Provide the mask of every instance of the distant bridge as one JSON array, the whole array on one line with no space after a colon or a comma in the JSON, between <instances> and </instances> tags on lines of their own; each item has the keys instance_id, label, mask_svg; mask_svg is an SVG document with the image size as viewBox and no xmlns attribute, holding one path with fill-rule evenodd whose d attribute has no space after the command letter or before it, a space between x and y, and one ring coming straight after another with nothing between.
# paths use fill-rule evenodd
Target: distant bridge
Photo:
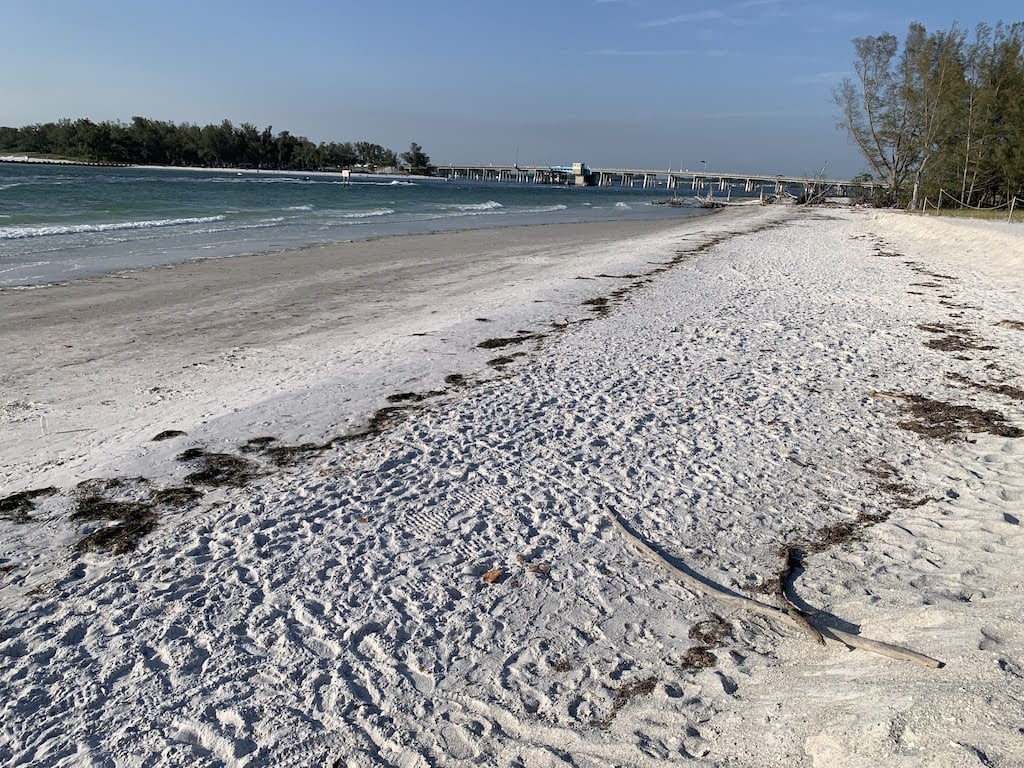
<instances>
[{"instance_id":1,"label":"distant bridge","mask_svg":"<svg viewBox=\"0 0 1024 768\"><path fill-rule=\"evenodd\" d=\"M789 176L683 170L679 171L646 169L612 168L591 169L581 162L570 166L480 165L452 164L437 166L437 175L452 180L468 180L580 186L621 187L651 189L661 188L675 190L686 188L696 191L717 189L724 192L741 185L746 193L765 192L778 195L793 187L798 187L808 194L833 194L845 197L853 186L872 190L876 183L805 176Z\"/></svg>"}]
</instances>

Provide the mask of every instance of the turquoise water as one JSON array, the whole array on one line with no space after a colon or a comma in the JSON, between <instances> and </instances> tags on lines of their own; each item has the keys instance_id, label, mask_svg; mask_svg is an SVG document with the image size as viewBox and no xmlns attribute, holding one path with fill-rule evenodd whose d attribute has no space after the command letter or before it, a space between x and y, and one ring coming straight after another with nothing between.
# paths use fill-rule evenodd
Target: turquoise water
<instances>
[{"instance_id":1,"label":"turquoise water","mask_svg":"<svg viewBox=\"0 0 1024 768\"><path fill-rule=\"evenodd\" d=\"M38 285L135 268L182 262L192 259L277 251L318 243L348 241L400 234L545 223L678 218L697 215L701 209L653 205L653 201L667 197L667 191L620 188L576 188L491 182L448 182L440 180L399 180L383 177L358 177L348 184L336 176L297 173L290 175L138 168L106 168L0 163L0 287Z\"/></svg>"}]
</instances>

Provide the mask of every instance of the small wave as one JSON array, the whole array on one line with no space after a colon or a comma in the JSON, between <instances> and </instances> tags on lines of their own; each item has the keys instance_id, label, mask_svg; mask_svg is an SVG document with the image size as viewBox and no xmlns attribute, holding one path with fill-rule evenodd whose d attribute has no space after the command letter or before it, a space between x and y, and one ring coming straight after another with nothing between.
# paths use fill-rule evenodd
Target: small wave
<instances>
[{"instance_id":1,"label":"small wave","mask_svg":"<svg viewBox=\"0 0 1024 768\"><path fill-rule=\"evenodd\" d=\"M52 263L49 261L38 261L29 263L16 264L9 267L0 269L0 275L20 270L22 271L42 267L48 266Z\"/></svg>"},{"instance_id":2,"label":"small wave","mask_svg":"<svg viewBox=\"0 0 1024 768\"><path fill-rule=\"evenodd\" d=\"M497 207L486 207L482 205L472 206L441 206L449 211L423 215L417 217L422 220L428 220L463 217L501 215L524 215L544 213L566 210L568 205L560 204L546 206L505 208L498 203Z\"/></svg>"},{"instance_id":3,"label":"small wave","mask_svg":"<svg viewBox=\"0 0 1024 768\"><path fill-rule=\"evenodd\" d=\"M394 209L385 208L367 211L341 212L337 214L340 218L352 219L374 217L390 215L395 213Z\"/></svg>"},{"instance_id":4,"label":"small wave","mask_svg":"<svg viewBox=\"0 0 1024 768\"><path fill-rule=\"evenodd\" d=\"M157 228L190 224L201 224L219 221L223 221L226 217L220 216L135 221L100 224L33 226L0 227L0 239L20 239L56 235L79 234L128 230Z\"/></svg>"},{"instance_id":5,"label":"small wave","mask_svg":"<svg viewBox=\"0 0 1024 768\"><path fill-rule=\"evenodd\" d=\"M442 206L443 208L467 212L478 211L487 211L499 209L504 207L502 204L496 201L491 200L483 203L471 204L453 204Z\"/></svg>"},{"instance_id":6,"label":"small wave","mask_svg":"<svg viewBox=\"0 0 1024 768\"><path fill-rule=\"evenodd\" d=\"M313 205L307 205L290 206L285 210L294 211L312 211L314 207Z\"/></svg>"},{"instance_id":7,"label":"small wave","mask_svg":"<svg viewBox=\"0 0 1024 768\"><path fill-rule=\"evenodd\" d=\"M220 177L197 180L203 183L222 184L293 184L298 183L307 184L312 180L303 176L271 175L254 175L250 173L236 176L226 177ZM193 181L190 179L182 179L185 181Z\"/></svg>"},{"instance_id":8,"label":"small wave","mask_svg":"<svg viewBox=\"0 0 1024 768\"><path fill-rule=\"evenodd\" d=\"M417 186L416 182L402 180L379 181L353 177L348 179L341 179L331 180L326 183L337 184L345 186L384 186L388 187L399 186Z\"/></svg>"},{"instance_id":9,"label":"small wave","mask_svg":"<svg viewBox=\"0 0 1024 768\"><path fill-rule=\"evenodd\" d=\"M621 201L615 203L614 208L622 210L632 210L632 207L626 203Z\"/></svg>"},{"instance_id":10,"label":"small wave","mask_svg":"<svg viewBox=\"0 0 1024 768\"><path fill-rule=\"evenodd\" d=\"M287 220L283 217L274 217L272 218L259 219L253 222L244 224L234 223L220 227L213 226L209 227L196 229L192 234L202 235L205 234L217 234L226 232L230 233L239 232L246 230L265 229L275 228Z\"/></svg>"}]
</instances>

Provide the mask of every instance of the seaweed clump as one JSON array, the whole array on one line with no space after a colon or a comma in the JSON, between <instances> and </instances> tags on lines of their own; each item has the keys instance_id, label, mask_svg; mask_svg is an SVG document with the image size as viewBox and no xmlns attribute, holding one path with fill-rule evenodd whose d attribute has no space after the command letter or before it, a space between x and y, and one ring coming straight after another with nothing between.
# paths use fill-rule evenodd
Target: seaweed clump
<instances>
[{"instance_id":1,"label":"seaweed clump","mask_svg":"<svg viewBox=\"0 0 1024 768\"><path fill-rule=\"evenodd\" d=\"M523 332L519 335L514 337L492 338L480 342L477 347L483 349L495 349L522 343L536 337L535 335Z\"/></svg>"},{"instance_id":2,"label":"seaweed clump","mask_svg":"<svg viewBox=\"0 0 1024 768\"><path fill-rule=\"evenodd\" d=\"M899 395L905 402L901 409L907 415L911 417L898 423L901 428L935 439L939 439L948 442L964 438L966 432L985 433L1000 437L1017 438L1024 436L1024 430L1008 423L1006 417L994 410L983 410L970 405L952 404L935 400L919 395Z\"/></svg>"},{"instance_id":3,"label":"seaweed clump","mask_svg":"<svg viewBox=\"0 0 1024 768\"><path fill-rule=\"evenodd\" d=\"M687 669L700 669L713 667L717 665L717 657L705 646L695 646L688 649L680 658L680 665Z\"/></svg>"},{"instance_id":4,"label":"seaweed clump","mask_svg":"<svg viewBox=\"0 0 1024 768\"><path fill-rule=\"evenodd\" d=\"M701 620L692 626L688 633L689 637L706 646L715 648L723 646L728 638L732 638L734 631L732 625L717 614L712 613L708 619Z\"/></svg>"},{"instance_id":5,"label":"seaweed clump","mask_svg":"<svg viewBox=\"0 0 1024 768\"><path fill-rule=\"evenodd\" d=\"M596 297L582 302L582 306L587 306L591 311L603 317L607 315L610 311L609 300L605 297Z\"/></svg>"},{"instance_id":6,"label":"seaweed clump","mask_svg":"<svg viewBox=\"0 0 1024 768\"><path fill-rule=\"evenodd\" d=\"M158 509L162 507L181 508L197 501L204 494L195 488L177 487L153 489L148 481L142 478L87 479L78 485L75 492L75 509L70 518L74 521L99 522L111 523L91 532L78 541L74 549L79 552L106 551L115 554L124 554L135 550L140 540L158 526Z\"/></svg>"},{"instance_id":7,"label":"seaweed clump","mask_svg":"<svg viewBox=\"0 0 1024 768\"><path fill-rule=\"evenodd\" d=\"M162 431L153 437L150 441L156 442L163 441L186 435L184 431L172 429Z\"/></svg>"},{"instance_id":8,"label":"seaweed clump","mask_svg":"<svg viewBox=\"0 0 1024 768\"><path fill-rule=\"evenodd\" d=\"M200 468L184 477L188 483L217 487L231 486L237 488L245 485L260 475L258 467L254 462L233 454L208 452L200 448L191 448L179 455L179 461L187 462L196 461L200 462Z\"/></svg>"},{"instance_id":9,"label":"seaweed clump","mask_svg":"<svg viewBox=\"0 0 1024 768\"><path fill-rule=\"evenodd\" d=\"M387 396L387 401L391 403L416 402L420 402L431 397L437 397L446 393L441 390L431 390L424 393L410 392L397 393Z\"/></svg>"},{"instance_id":10,"label":"seaweed clump","mask_svg":"<svg viewBox=\"0 0 1024 768\"><path fill-rule=\"evenodd\" d=\"M0 519L18 523L26 523L31 521L30 513L35 507L35 499L42 497L49 496L57 493L57 489L53 487L48 487L18 492L0 499Z\"/></svg>"},{"instance_id":11,"label":"seaweed clump","mask_svg":"<svg viewBox=\"0 0 1024 768\"><path fill-rule=\"evenodd\" d=\"M924 323L916 325L918 329L932 334L936 334L940 337L923 342L925 346L938 351L949 352L957 352L973 350L986 351L996 349L996 347L985 343L969 328L941 323Z\"/></svg>"},{"instance_id":12,"label":"seaweed clump","mask_svg":"<svg viewBox=\"0 0 1024 768\"><path fill-rule=\"evenodd\" d=\"M658 683L658 679L652 676L623 685L616 690L609 713L603 718L593 723L602 728L608 728L619 711L634 698L649 695L654 691Z\"/></svg>"},{"instance_id":13,"label":"seaweed clump","mask_svg":"<svg viewBox=\"0 0 1024 768\"><path fill-rule=\"evenodd\" d=\"M1024 402L1024 389L1003 383L999 384L994 384L974 381L968 377L955 373L948 373L947 378L966 386L1004 396L1015 400Z\"/></svg>"}]
</instances>

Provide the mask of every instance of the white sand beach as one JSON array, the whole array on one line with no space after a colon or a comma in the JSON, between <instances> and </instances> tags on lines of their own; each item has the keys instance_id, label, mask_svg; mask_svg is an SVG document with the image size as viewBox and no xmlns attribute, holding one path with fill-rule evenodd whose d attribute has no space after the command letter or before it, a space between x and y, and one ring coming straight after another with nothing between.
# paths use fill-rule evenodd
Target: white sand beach
<instances>
[{"instance_id":1,"label":"white sand beach","mask_svg":"<svg viewBox=\"0 0 1024 768\"><path fill-rule=\"evenodd\" d=\"M146 270L39 289L0 290L0 764L16 766L579 766L1022 766L1024 748L1024 239L1018 226L863 211L770 207L726 211L681 223L559 225L402 237ZM938 661L935 667L814 639L791 624L694 590L629 543L619 522L679 571L776 611L799 609L814 627L889 643Z\"/></svg>"}]
</instances>

